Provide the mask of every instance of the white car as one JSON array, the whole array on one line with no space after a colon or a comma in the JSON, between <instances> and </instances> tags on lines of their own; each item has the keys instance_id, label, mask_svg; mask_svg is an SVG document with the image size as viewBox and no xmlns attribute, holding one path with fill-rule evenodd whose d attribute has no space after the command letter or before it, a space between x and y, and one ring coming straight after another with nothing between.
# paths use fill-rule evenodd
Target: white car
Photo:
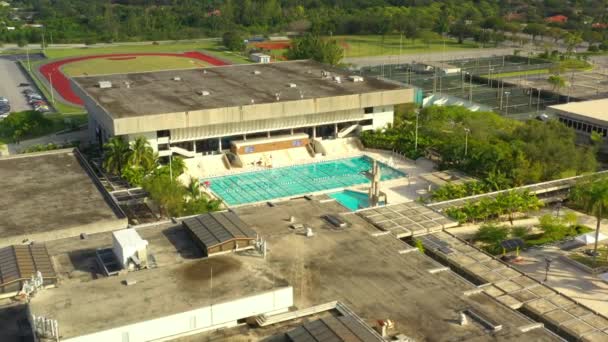
<instances>
[{"instance_id":1,"label":"white car","mask_svg":"<svg viewBox=\"0 0 608 342\"><path fill-rule=\"evenodd\" d=\"M0 97L0 103L9 103L9 100L5 97Z\"/></svg>"}]
</instances>

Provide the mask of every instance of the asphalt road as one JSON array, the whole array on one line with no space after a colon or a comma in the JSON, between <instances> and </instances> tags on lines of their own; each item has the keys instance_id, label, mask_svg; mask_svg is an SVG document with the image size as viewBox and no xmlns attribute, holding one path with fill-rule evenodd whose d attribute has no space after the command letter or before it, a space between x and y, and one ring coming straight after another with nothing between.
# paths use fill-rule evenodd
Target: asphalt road
<instances>
[{"instance_id":1,"label":"asphalt road","mask_svg":"<svg viewBox=\"0 0 608 342\"><path fill-rule=\"evenodd\" d=\"M21 83L30 83L15 61L12 61L8 59L0 58L0 82L0 97L5 97L9 99L12 112L22 111L31 109L31 106L27 102L26 98L20 91L25 88L17 87Z\"/></svg>"}]
</instances>

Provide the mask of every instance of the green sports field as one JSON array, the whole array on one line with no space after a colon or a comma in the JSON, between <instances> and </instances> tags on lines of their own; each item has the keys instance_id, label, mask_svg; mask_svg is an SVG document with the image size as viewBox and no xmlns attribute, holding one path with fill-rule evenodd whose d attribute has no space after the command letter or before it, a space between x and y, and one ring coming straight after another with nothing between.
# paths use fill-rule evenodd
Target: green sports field
<instances>
[{"instance_id":1,"label":"green sports field","mask_svg":"<svg viewBox=\"0 0 608 342\"><path fill-rule=\"evenodd\" d=\"M96 75L122 73L143 72L164 70L173 69L183 69L203 67L209 66L209 64L199 60L181 57L161 56L139 56L127 59L113 58L101 58L84 60L66 64L62 69L66 74L71 76Z\"/></svg>"},{"instance_id":2,"label":"green sports field","mask_svg":"<svg viewBox=\"0 0 608 342\"><path fill-rule=\"evenodd\" d=\"M460 51L479 48L476 43L468 41L463 42L463 44L458 44L456 40L452 39L438 40L431 41L428 45L419 39L412 40L405 37L401 40L400 35L386 35L383 40L381 35L351 35L347 36L333 36L342 46L345 50L345 57L358 57L388 55L409 54L420 54L424 53Z\"/></svg>"}]
</instances>

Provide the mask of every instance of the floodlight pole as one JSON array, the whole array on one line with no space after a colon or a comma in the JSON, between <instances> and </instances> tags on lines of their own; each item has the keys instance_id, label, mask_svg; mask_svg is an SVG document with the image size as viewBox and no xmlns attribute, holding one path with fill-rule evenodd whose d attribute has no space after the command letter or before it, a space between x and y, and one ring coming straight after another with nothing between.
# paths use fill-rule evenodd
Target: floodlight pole
<instances>
[{"instance_id":1,"label":"floodlight pole","mask_svg":"<svg viewBox=\"0 0 608 342\"><path fill-rule=\"evenodd\" d=\"M509 91L507 91L503 93L506 95L505 115L506 116L508 116L508 106L509 96L511 92Z\"/></svg>"},{"instance_id":2,"label":"floodlight pole","mask_svg":"<svg viewBox=\"0 0 608 342\"><path fill-rule=\"evenodd\" d=\"M537 98L537 107L536 111L537 113L539 112L540 104L540 99L541 89L539 88L537 88L537 93L538 91Z\"/></svg>"}]
</instances>

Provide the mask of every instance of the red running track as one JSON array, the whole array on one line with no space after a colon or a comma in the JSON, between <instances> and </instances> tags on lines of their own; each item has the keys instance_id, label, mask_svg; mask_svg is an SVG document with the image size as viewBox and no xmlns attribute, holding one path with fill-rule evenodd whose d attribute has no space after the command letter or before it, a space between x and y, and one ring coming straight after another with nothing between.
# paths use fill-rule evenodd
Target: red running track
<instances>
[{"instance_id":1,"label":"red running track","mask_svg":"<svg viewBox=\"0 0 608 342\"><path fill-rule=\"evenodd\" d=\"M71 87L69 79L61 72L61 67L66 64L79 61L99 58L126 57L149 56L160 56L181 57L200 60L215 66L227 65L227 63L221 60L199 52L187 52L182 54L174 53L135 53L113 54L85 56L64 59L46 64L39 68L40 72L60 95L66 101L78 105L83 105L83 101L74 93Z\"/></svg>"}]
</instances>

